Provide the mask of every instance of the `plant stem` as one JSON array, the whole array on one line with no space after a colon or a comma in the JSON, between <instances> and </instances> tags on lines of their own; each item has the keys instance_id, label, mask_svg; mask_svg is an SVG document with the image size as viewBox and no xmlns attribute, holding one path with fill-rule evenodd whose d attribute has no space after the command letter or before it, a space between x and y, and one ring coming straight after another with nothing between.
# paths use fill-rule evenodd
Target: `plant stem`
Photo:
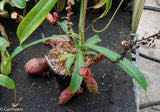
<instances>
[{"instance_id":1,"label":"plant stem","mask_svg":"<svg viewBox=\"0 0 160 112\"><path fill-rule=\"evenodd\" d=\"M143 38L139 40L138 40L134 42L138 42L149 39L150 38L156 38L154 37L160 38L160 32L159 32L155 34L145 38Z\"/></svg>"},{"instance_id":2,"label":"plant stem","mask_svg":"<svg viewBox=\"0 0 160 112\"><path fill-rule=\"evenodd\" d=\"M146 97L149 103L153 106L154 106L151 102L147 93L146 91L145 93Z\"/></svg>"},{"instance_id":3,"label":"plant stem","mask_svg":"<svg viewBox=\"0 0 160 112\"><path fill-rule=\"evenodd\" d=\"M92 24L92 22L84 31L84 32L81 33L83 34L89 29Z\"/></svg>"},{"instance_id":4,"label":"plant stem","mask_svg":"<svg viewBox=\"0 0 160 112\"><path fill-rule=\"evenodd\" d=\"M81 32L85 32L84 31L85 23L86 13L88 0L84 0L84 5L83 12L82 21L81 28ZM81 37L82 39L82 44L84 44L84 39L85 41L84 34L85 33L82 33Z\"/></svg>"},{"instance_id":5,"label":"plant stem","mask_svg":"<svg viewBox=\"0 0 160 112\"><path fill-rule=\"evenodd\" d=\"M26 16L26 12L27 8L26 5L23 11L23 17L25 17ZM25 3L27 4L26 0Z\"/></svg>"}]
</instances>

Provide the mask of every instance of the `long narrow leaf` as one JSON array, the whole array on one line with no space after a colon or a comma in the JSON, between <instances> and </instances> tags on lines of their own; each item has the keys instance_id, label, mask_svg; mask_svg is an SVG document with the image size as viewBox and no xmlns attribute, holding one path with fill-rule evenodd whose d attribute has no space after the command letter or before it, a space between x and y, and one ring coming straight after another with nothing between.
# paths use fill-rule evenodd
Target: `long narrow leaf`
<instances>
[{"instance_id":1,"label":"long narrow leaf","mask_svg":"<svg viewBox=\"0 0 160 112\"><path fill-rule=\"evenodd\" d=\"M114 18L118 11L124 0L121 0L121 1L118 6L111 18L105 27L101 30L97 30L95 29L93 23L92 26L93 32L94 30L97 34L98 33L102 32L108 28ZM96 19L95 20L95 21L99 19L105 15L102 15L106 13L106 15L109 10L108 8L108 11L104 12L101 16Z\"/></svg>"},{"instance_id":2,"label":"long narrow leaf","mask_svg":"<svg viewBox=\"0 0 160 112\"><path fill-rule=\"evenodd\" d=\"M96 9L98 8L101 8L106 2L106 0L101 0L98 2L99 3L94 6L92 7Z\"/></svg>"},{"instance_id":3,"label":"long narrow leaf","mask_svg":"<svg viewBox=\"0 0 160 112\"><path fill-rule=\"evenodd\" d=\"M90 54L98 56L100 55L94 51L85 51L84 50L83 55L87 55L86 54L88 55Z\"/></svg>"},{"instance_id":4,"label":"long narrow leaf","mask_svg":"<svg viewBox=\"0 0 160 112\"><path fill-rule=\"evenodd\" d=\"M67 21L68 20L63 20L65 21L59 22L58 23L66 34L68 32ZM73 41L76 48L77 49L78 49L78 45L79 46L77 38L74 36L72 36ZM74 32L71 26L71 33L75 33Z\"/></svg>"},{"instance_id":5,"label":"long narrow leaf","mask_svg":"<svg viewBox=\"0 0 160 112\"><path fill-rule=\"evenodd\" d=\"M106 2L106 6L105 11L102 13L103 14L96 19L97 20L103 17L107 14L110 9L112 5L112 0L105 0Z\"/></svg>"},{"instance_id":6,"label":"long narrow leaf","mask_svg":"<svg viewBox=\"0 0 160 112\"><path fill-rule=\"evenodd\" d=\"M69 72L72 64L74 61L76 56L71 56L73 57L69 57L66 61L65 65L65 69L68 75L69 74L71 73Z\"/></svg>"},{"instance_id":7,"label":"long narrow leaf","mask_svg":"<svg viewBox=\"0 0 160 112\"><path fill-rule=\"evenodd\" d=\"M65 7L66 3L67 0L58 0L57 3L57 4L55 8L56 12L60 12L63 11L64 7Z\"/></svg>"},{"instance_id":8,"label":"long narrow leaf","mask_svg":"<svg viewBox=\"0 0 160 112\"><path fill-rule=\"evenodd\" d=\"M76 92L79 88L82 82L83 76L79 75L78 72L79 68L84 66L83 57L84 56L80 53L77 53L76 59L73 72L70 84L70 90L71 94Z\"/></svg>"},{"instance_id":9,"label":"long narrow leaf","mask_svg":"<svg viewBox=\"0 0 160 112\"><path fill-rule=\"evenodd\" d=\"M5 73L7 73L7 67L13 58L15 56L22 51L27 48L34 45L47 40L54 38L63 37L68 37L73 35L58 35L50 37L37 40L30 43L26 45L19 46L13 51L8 60L5 66Z\"/></svg>"},{"instance_id":10,"label":"long narrow leaf","mask_svg":"<svg viewBox=\"0 0 160 112\"><path fill-rule=\"evenodd\" d=\"M3 11L4 9L4 5L10 1L8 0L4 0L0 1L0 11Z\"/></svg>"},{"instance_id":11,"label":"long narrow leaf","mask_svg":"<svg viewBox=\"0 0 160 112\"><path fill-rule=\"evenodd\" d=\"M95 35L91 37L84 43L87 44L95 44L102 41L98 35Z\"/></svg>"},{"instance_id":12,"label":"long narrow leaf","mask_svg":"<svg viewBox=\"0 0 160 112\"><path fill-rule=\"evenodd\" d=\"M20 41L20 46L28 37L40 24L45 18L49 12L53 7L57 1L58 0L40 0L36 6L30 11L22 21L18 27L17 32L18 37Z\"/></svg>"},{"instance_id":13,"label":"long narrow leaf","mask_svg":"<svg viewBox=\"0 0 160 112\"><path fill-rule=\"evenodd\" d=\"M11 62L9 63L6 69L7 69L7 72L3 71L5 70L5 66L8 60L10 55L9 54L7 50L5 48L2 52L1 50L1 59L0 68L0 72L5 75L9 75L11 71L12 66L11 68Z\"/></svg>"},{"instance_id":14,"label":"long narrow leaf","mask_svg":"<svg viewBox=\"0 0 160 112\"><path fill-rule=\"evenodd\" d=\"M59 22L58 23L66 34L68 32L67 21L68 20L63 20L65 21ZM71 27L71 33L74 33L73 29Z\"/></svg>"},{"instance_id":15,"label":"long narrow leaf","mask_svg":"<svg viewBox=\"0 0 160 112\"><path fill-rule=\"evenodd\" d=\"M13 4L18 8L22 9L26 7L26 1L24 0L12 0Z\"/></svg>"},{"instance_id":16,"label":"long narrow leaf","mask_svg":"<svg viewBox=\"0 0 160 112\"><path fill-rule=\"evenodd\" d=\"M15 84L13 80L7 76L6 76L2 74L0 74L0 85L11 89L15 89Z\"/></svg>"},{"instance_id":17,"label":"long narrow leaf","mask_svg":"<svg viewBox=\"0 0 160 112\"><path fill-rule=\"evenodd\" d=\"M6 40L4 38L0 37L0 49L1 53L4 49L6 49L8 44Z\"/></svg>"},{"instance_id":18,"label":"long narrow leaf","mask_svg":"<svg viewBox=\"0 0 160 112\"><path fill-rule=\"evenodd\" d=\"M79 46L78 39L74 36L72 36L73 42L77 50L78 50Z\"/></svg>"},{"instance_id":19,"label":"long narrow leaf","mask_svg":"<svg viewBox=\"0 0 160 112\"><path fill-rule=\"evenodd\" d=\"M122 60L120 60L120 62L118 64L122 69L128 73L131 77L135 79L144 90L147 91L147 85L146 80L144 76L138 68L132 63L127 59L125 57L122 62ZM119 59L120 55L110 50L103 47L98 46L93 44L83 44L85 45L81 45L83 46L94 49L95 50L103 54L107 57L113 61L115 61L118 57Z\"/></svg>"},{"instance_id":20,"label":"long narrow leaf","mask_svg":"<svg viewBox=\"0 0 160 112\"><path fill-rule=\"evenodd\" d=\"M75 55L71 54L67 53L69 54L62 54L57 57L60 59L65 59L73 56Z\"/></svg>"}]
</instances>

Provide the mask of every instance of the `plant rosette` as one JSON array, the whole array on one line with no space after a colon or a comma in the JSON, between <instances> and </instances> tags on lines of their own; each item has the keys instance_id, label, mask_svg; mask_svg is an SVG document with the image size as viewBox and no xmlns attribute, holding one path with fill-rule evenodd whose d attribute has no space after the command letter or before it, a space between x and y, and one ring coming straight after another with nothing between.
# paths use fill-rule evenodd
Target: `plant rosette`
<instances>
[{"instance_id":1,"label":"plant rosette","mask_svg":"<svg viewBox=\"0 0 160 112\"><path fill-rule=\"evenodd\" d=\"M60 75L65 75L63 76L69 75L70 77L73 71L74 65L75 64L73 64L75 60L76 59L72 60L73 62L70 66L69 74L68 74L66 69L65 68L65 64L67 60L68 59L72 57L75 57L78 52L77 51L73 44L70 43L72 42L67 41L69 42L60 42L59 44L53 45L53 47L50 51L48 57L50 64L49 64L54 72L58 73ZM89 66L92 62L92 56L90 55L84 55L84 60L83 58L84 64L85 67L89 67Z\"/></svg>"},{"instance_id":2,"label":"plant rosette","mask_svg":"<svg viewBox=\"0 0 160 112\"><path fill-rule=\"evenodd\" d=\"M63 77L69 76L72 77L73 69L74 71L74 65L77 52L78 53L74 45L71 41L64 41L66 42L61 42L56 44L52 44L53 48L49 51L49 55L47 56L45 56L47 60L47 62L52 71L57 74ZM83 59L84 63L84 67L88 72L84 73L88 76L83 76L83 79L85 83L87 88L88 88L89 92L93 93L97 93L98 89L98 87L96 81L91 75L89 68L88 70L89 65L93 63L93 55L89 54L84 54ZM63 102L58 104L63 104L71 98L71 96L72 96L76 95L77 91L76 92L71 94L70 91L70 89L67 89L62 92L62 93L59 98L60 98L61 102ZM66 95L64 96L68 98L64 98L65 101L63 101L62 96L61 96L62 94L63 96L67 90L68 96ZM65 62L70 61L71 63L69 65ZM69 71L67 70L68 66L70 68ZM80 76L83 74L79 73ZM78 69L81 70L81 69L82 68ZM59 39L61 38L56 38ZM66 38L68 38L67 36ZM80 88L82 88L81 86ZM81 91L80 93L82 93ZM87 75L88 74L90 75Z\"/></svg>"}]
</instances>

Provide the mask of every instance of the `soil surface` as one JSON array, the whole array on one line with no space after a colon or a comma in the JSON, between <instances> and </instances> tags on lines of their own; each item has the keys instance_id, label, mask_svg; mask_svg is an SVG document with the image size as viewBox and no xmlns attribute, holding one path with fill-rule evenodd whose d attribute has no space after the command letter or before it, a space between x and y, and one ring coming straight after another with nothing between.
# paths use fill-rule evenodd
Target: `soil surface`
<instances>
[{"instance_id":1,"label":"soil surface","mask_svg":"<svg viewBox=\"0 0 160 112\"><path fill-rule=\"evenodd\" d=\"M110 59L105 59L96 65L91 67L91 71L97 81L99 88L98 93L94 95L90 93L86 90L81 94L72 98L71 100L64 105L58 105L57 102L60 94L65 87L60 84L63 82L63 79L57 77L57 75L51 74L48 76L28 75L24 70L24 66L27 61L32 58L40 56L28 50L24 50L19 54L12 59L12 72L9 76L15 81L17 93L17 101L22 97L24 97L18 108L23 108L25 112L78 112L135 112L136 108L134 93L133 89L133 85L131 77L124 72L120 67L115 64L111 63ZM118 12L118 13L112 22L109 28L102 33L98 34L104 42L98 44L112 50L118 53L121 53L123 49L120 43L123 40L129 40L129 30L130 16L131 18L130 12ZM28 43L41 38L41 32L47 37L53 35L59 34L58 27L53 27L45 20L42 26L37 29L25 42L24 44ZM19 42L16 34L16 30L18 25L12 20L0 19L0 21L5 28L8 35L13 40L11 47L8 49L10 53L19 45ZM11 108L11 104L13 101L13 90L9 90L6 88L0 87L0 107L4 107ZM33 46L29 48L31 49L44 54L48 54L48 53L51 48L47 46L42 43ZM106 24L109 20L113 14L111 11L107 16L100 20L95 24L96 29L102 29ZM86 23L86 28L91 21L101 14L94 14L88 11ZM73 23L73 28L75 32L78 32L78 16L73 15L71 19ZM85 35L86 39L96 34L90 27ZM60 13L61 18L62 17L66 16L65 13ZM130 56L127 57L130 59Z\"/></svg>"}]
</instances>

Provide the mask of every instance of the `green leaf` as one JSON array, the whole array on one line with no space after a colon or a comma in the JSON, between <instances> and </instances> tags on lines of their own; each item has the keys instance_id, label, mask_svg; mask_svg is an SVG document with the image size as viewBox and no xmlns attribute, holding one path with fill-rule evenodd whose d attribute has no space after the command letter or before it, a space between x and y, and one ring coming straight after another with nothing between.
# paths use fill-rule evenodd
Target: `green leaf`
<instances>
[{"instance_id":1,"label":"green leaf","mask_svg":"<svg viewBox=\"0 0 160 112\"><path fill-rule=\"evenodd\" d=\"M114 13L109 21L105 27L101 30L96 30L93 25L92 23L92 28L94 32L98 33L102 32L108 28L114 18L118 11L124 0L121 0L121 1L118 6L116 10L115 9ZM105 16L108 12L112 3L111 4L112 0L111 2L110 0L108 4L107 3L105 4L110 6L109 7L108 10L106 7L106 9L102 15L96 19L93 21L95 21Z\"/></svg>"},{"instance_id":2,"label":"green leaf","mask_svg":"<svg viewBox=\"0 0 160 112\"><path fill-rule=\"evenodd\" d=\"M7 50L5 48L1 53L1 59L0 68L0 72L5 75L9 75L11 71L11 61L6 68L7 70L7 72L5 72L5 66L8 60L10 55L9 54Z\"/></svg>"},{"instance_id":3,"label":"green leaf","mask_svg":"<svg viewBox=\"0 0 160 112\"><path fill-rule=\"evenodd\" d=\"M121 60L120 63L117 64L126 72L134 79L135 79L140 86L145 90L146 93L147 89L147 83L145 78L142 72L132 63L127 59L125 57L122 62Z\"/></svg>"},{"instance_id":4,"label":"green leaf","mask_svg":"<svg viewBox=\"0 0 160 112\"><path fill-rule=\"evenodd\" d=\"M82 53L77 53L76 58L76 59L73 72L71 79L70 86L70 90L71 94L76 92L79 88L82 82L83 76L79 75L78 72L79 68L84 66L83 57Z\"/></svg>"},{"instance_id":5,"label":"green leaf","mask_svg":"<svg viewBox=\"0 0 160 112\"><path fill-rule=\"evenodd\" d=\"M13 4L18 8L22 9L26 7L26 1L24 0L12 0Z\"/></svg>"},{"instance_id":6,"label":"green leaf","mask_svg":"<svg viewBox=\"0 0 160 112\"><path fill-rule=\"evenodd\" d=\"M0 11L3 11L4 9L4 5L10 1L8 0L2 0L0 3Z\"/></svg>"},{"instance_id":7,"label":"green leaf","mask_svg":"<svg viewBox=\"0 0 160 112\"><path fill-rule=\"evenodd\" d=\"M0 74L0 85L1 85L8 88L13 89L15 89L15 84L13 80L7 76L6 76L2 74Z\"/></svg>"},{"instance_id":8,"label":"green leaf","mask_svg":"<svg viewBox=\"0 0 160 112\"><path fill-rule=\"evenodd\" d=\"M20 42L20 46L23 43L40 24L45 18L50 11L53 7L57 1L58 0L40 0L36 6L29 12L21 22L19 26L18 25L17 34Z\"/></svg>"},{"instance_id":9,"label":"green leaf","mask_svg":"<svg viewBox=\"0 0 160 112\"><path fill-rule=\"evenodd\" d=\"M88 54L92 54L98 56L100 55L94 51L85 51L84 50L83 55Z\"/></svg>"},{"instance_id":10,"label":"green leaf","mask_svg":"<svg viewBox=\"0 0 160 112\"><path fill-rule=\"evenodd\" d=\"M67 20L63 20L65 21L59 22L58 23L66 34L68 31L67 24ZM71 27L71 33L74 33L73 29Z\"/></svg>"},{"instance_id":11,"label":"green leaf","mask_svg":"<svg viewBox=\"0 0 160 112\"><path fill-rule=\"evenodd\" d=\"M106 2L106 0L101 0L98 2L99 3L94 6L92 7L96 9L98 8L101 8Z\"/></svg>"},{"instance_id":12,"label":"green leaf","mask_svg":"<svg viewBox=\"0 0 160 112\"><path fill-rule=\"evenodd\" d=\"M6 40L4 38L0 37L0 51L3 51L5 48L6 50L6 48L8 44Z\"/></svg>"},{"instance_id":13,"label":"green leaf","mask_svg":"<svg viewBox=\"0 0 160 112\"><path fill-rule=\"evenodd\" d=\"M0 41L0 46L4 45L5 43Z\"/></svg>"},{"instance_id":14,"label":"green leaf","mask_svg":"<svg viewBox=\"0 0 160 112\"><path fill-rule=\"evenodd\" d=\"M75 55L71 54L67 53L69 54L62 54L57 57L60 59L65 59L73 56Z\"/></svg>"},{"instance_id":15,"label":"green leaf","mask_svg":"<svg viewBox=\"0 0 160 112\"><path fill-rule=\"evenodd\" d=\"M97 20L103 17L107 14L110 9L112 5L112 0L105 0L106 2L106 8L104 12L103 12L101 16L100 16L95 20Z\"/></svg>"},{"instance_id":16,"label":"green leaf","mask_svg":"<svg viewBox=\"0 0 160 112\"><path fill-rule=\"evenodd\" d=\"M73 35L56 35L54 36L53 36L41 39L37 40L25 45L19 46L13 51L8 60L5 66L5 73L7 73L7 67L13 58L15 56L22 51L27 48L34 45L47 40L54 38L63 37L68 37Z\"/></svg>"},{"instance_id":17,"label":"green leaf","mask_svg":"<svg viewBox=\"0 0 160 112\"><path fill-rule=\"evenodd\" d=\"M118 64L122 69L128 73L131 77L135 79L140 86L146 91L147 91L147 85L146 80L144 76L138 68L132 63L127 59L125 57L122 62L122 60L120 60L120 62ZM116 59L120 57L120 55L110 50L103 47L98 46L93 44L83 44L85 45L81 45L87 47L87 48L91 48L103 54L107 57L113 61L118 60Z\"/></svg>"},{"instance_id":18,"label":"green leaf","mask_svg":"<svg viewBox=\"0 0 160 112\"><path fill-rule=\"evenodd\" d=\"M73 42L77 50L78 50L79 46L78 39L74 36L72 36Z\"/></svg>"},{"instance_id":19,"label":"green leaf","mask_svg":"<svg viewBox=\"0 0 160 112\"><path fill-rule=\"evenodd\" d=\"M55 8L56 12L60 12L63 11L64 7L65 7L66 3L67 0L58 0L57 3L57 4Z\"/></svg>"},{"instance_id":20,"label":"green leaf","mask_svg":"<svg viewBox=\"0 0 160 112\"><path fill-rule=\"evenodd\" d=\"M69 73L70 69L70 68L75 59L76 56L71 56L73 57L69 57L66 61L65 65L65 69L67 73L67 74L71 74Z\"/></svg>"},{"instance_id":21,"label":"green leaf","mask_svg":"<svg viewBox=\"0 0 160 112\"><path fill-rule=\"evenodd\" d=\"M87 44L95 44L102 41L98 35L95 35L91 37L84 43Z\"/></svg>"},{"instance_id":22,"label":"green leaf","mask_svg":"<svg viewBox=\"0 0 160 112\"><path fill-rule=\"evenodd\" d=\"M68 31L67 24L67 20L63 20L65 21L59 22L58 23L66 34ZM77 38L74 36L72 36L73 41L76 48L77 49L78 49L78 45L79 46ZM75 33L74 32L72 28L71 26L71 33Z\"/></svg>"},{"instance_id":23,"label":"green leaf","mask_svg":"<svg viewBox=\"0 0 160 112\"><path fill-rule=\"evenodd\" d=\"M78 26L79 30L78 28L79 34L80 36L81 32L80 29L81 31L82 20L83 14L84 4L84 0L81 0L81 6L80 10L79 23L79 28Z\"/></svg>"}]
</instances>

